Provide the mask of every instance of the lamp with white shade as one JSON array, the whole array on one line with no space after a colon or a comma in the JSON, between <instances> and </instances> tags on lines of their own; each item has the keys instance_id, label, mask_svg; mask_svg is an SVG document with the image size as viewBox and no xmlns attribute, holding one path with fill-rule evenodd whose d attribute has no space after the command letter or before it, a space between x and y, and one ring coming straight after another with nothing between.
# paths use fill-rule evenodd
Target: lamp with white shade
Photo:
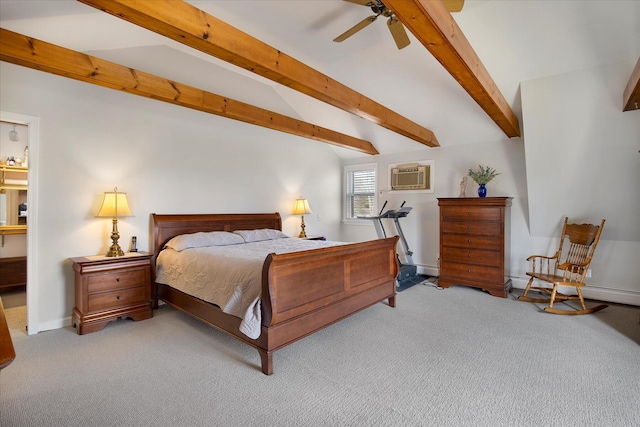
<instances>
[{"instance_id":1,"label":"lamp with white shade","mask_svg":"<svg viewBox=\"0 0 640 427\"><path fill-rule=\"evenodd\" d=\"M118 192L116 187L113 192L105 192L101 208L96 216L99 217L112 217L113 227L111 235L112 244L109 250L105 256L109 257L124 256L124 253L118 243L119 237L117 226L118 218L133 216L128 203L126 193Z\"/></svg>"},{"instance_id":2,"label":"lamp with white shade","mask_svg":"<svg viewBox=\"0 0 640 427\"><path fill-rule=\"evenodd\" d=\"M307 236L305 231L304 214L311 214L312 212L309 205L308 200L301 197L296 200L292 212L293 215L301 215L301 231L298 237L301 238L306 238Z\"/></svg>"}]
</instances>

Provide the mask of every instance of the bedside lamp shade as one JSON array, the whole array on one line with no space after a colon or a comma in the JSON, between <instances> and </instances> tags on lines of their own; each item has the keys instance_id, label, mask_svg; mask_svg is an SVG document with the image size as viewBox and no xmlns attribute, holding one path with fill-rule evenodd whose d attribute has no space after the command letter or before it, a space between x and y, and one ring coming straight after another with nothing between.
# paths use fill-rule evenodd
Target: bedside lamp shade
<instances>
[{"instance_id":1,"label":"bedside lamp shade","mask_svg":"<svg viewBox=\"0 0 640 427\"><path fill-rule=\"evenodd\" d=\"M298 198L300 199L296 199L292 212L293 215L301 215L301 231L298 237L303 238L307 237L305 230L304 215L307 214L311 214L312 212L309 205L307 200L303 198Z\"/></svg>"},{"instance_id":2,"label":"bedside lamp shade","mask_svg":"<svg viewBox=\"0 0 640 427\"><path fill-rule=\"evenodd\" d=\"M133 216L128 203L126 193L117 192L117 188L114 188L114 192L105 192L101 208L96 216L99 217L107 217L112 218L113 226L111 237L112 241L112 245L106 255L108 257L123 256L124 254L118 243L119 235L117 228L117 222L119 217L128 217Z\"/></svg>"}]
</instances>

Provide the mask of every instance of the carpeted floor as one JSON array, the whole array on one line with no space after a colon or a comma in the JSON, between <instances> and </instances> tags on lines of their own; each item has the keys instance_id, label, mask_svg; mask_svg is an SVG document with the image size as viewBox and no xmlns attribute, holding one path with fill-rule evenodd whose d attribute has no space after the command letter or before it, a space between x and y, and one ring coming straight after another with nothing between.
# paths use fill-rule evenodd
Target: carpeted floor
<instances>
[{"instance_id":1,"label":"carpeted floor","mask_svg":"<svg viewBox=\"0 0 640 427\"><path fill-rule=\"evenodd\" d=\"M11 291L6 291L0 294L5 311L5 315L9 328L15 331L23 331L26 335L27 317L26 294L25 290L9 290Z\"/></svg>"},{"instance_id":2,"label":"carpeted floor","mask_svg":"<svg viewBox=\"0 0 640 427\"><path fill-rule=\"evenodd\" d=\"M504 300L464 286L441 290L430 285L416 285L398 294L396 309L381 303L274 353L274 375L262 375L257 351L169 307L156 310L152 319L136 322L121 320L96 333L78 336L71 327L30 336L12 332L18 358L0 373L0 410L3 426L61 425L70 426L534 426L640 426L640 308L615 305L589 316L559 316L542 312L539 305L515 301L515 294Z\"/></svg>"}]
</instances>

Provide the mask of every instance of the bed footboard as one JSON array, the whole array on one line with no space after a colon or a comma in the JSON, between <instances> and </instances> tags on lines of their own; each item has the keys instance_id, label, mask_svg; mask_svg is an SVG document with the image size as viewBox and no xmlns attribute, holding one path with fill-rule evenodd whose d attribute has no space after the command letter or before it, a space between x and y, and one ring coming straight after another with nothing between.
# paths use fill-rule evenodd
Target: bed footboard
<instances>
[{"instance_id":1,"label":"bed footboard","mask_svg":"<svg viewBox=\"0 0 640 427\"><path fill-rule=\"evenodd\" d=\"M285 254L272 254L267 257L263 269L263 329L268 329L268 353L325 327L376 303L388 299L390 306L395 306L396 278L398 271L396 252L397 236L391 238Z\"/></svg>"}]
</instances>

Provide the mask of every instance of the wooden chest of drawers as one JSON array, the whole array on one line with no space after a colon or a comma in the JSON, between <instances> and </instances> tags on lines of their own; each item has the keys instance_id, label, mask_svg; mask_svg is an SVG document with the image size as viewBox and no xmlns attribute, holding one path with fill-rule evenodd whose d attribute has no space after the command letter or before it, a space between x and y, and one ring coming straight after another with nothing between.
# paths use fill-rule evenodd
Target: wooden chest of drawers
<instances>
[{"instance_id":1,"label":"wooden chest of drawers","mask_svg":"<svg viewBox=\"0 0 640 427\"><path fill-rule=\"evenodd\" d=\"M461 285L477 287L495 296L506 297L511 288L511 281L505 274L508 269L510 233L510 215L511 197L487 197L485 198L439 198L440 214L440 274L438 282L439 286L447 288L453 285Z\"/></svg>"},{"instance_id":2,"label":"wooden chest of drawers","mask_svg":"<svg viewBox=\"0 0 640 427\"><path fill-rule=\"evenodd\" d=\"M142 320L152 317L151 298L151 254L143 253L137 253L119 257L107 257L101 256L72 258L75 275L75 306L72 317L73 326L77 328L78 334L90 333L103 329L108 322L122 318L131 318L135 320Z\"/></svg>"}]
</instances>

